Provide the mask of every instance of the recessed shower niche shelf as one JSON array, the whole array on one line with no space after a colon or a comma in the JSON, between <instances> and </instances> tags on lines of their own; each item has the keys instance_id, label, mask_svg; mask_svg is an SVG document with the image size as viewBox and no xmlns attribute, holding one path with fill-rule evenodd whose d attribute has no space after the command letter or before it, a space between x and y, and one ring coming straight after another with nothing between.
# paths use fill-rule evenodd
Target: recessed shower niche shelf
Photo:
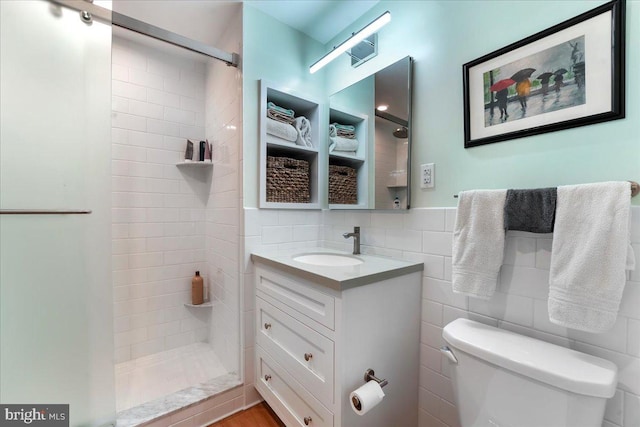
<instances>
[{"instance_id":1,"label":"recessed shower niche shelf","mask_svg":"<svg viewBox=\"0 0 640 427\"><path fill-rule=\"evenodd\" d=\"M197 305L196 305L188 303L184 303L184 306L188 307L197 308L209 308L213 307L213 303L210 301L208 301L201 304Z\"/></svg>"}]
</instances>

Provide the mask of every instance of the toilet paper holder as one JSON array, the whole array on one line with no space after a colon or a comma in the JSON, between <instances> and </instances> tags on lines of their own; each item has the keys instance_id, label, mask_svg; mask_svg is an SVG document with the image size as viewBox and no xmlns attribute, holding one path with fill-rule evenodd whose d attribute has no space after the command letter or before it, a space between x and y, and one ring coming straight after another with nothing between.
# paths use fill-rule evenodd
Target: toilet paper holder
<instances>
[{"instance_id":1,"label":"toilet paper holder","mask_svg":"<svg viewBox=\"0 0 640 427\"><path fill-rule=\"evenodd\" d=\"M389 382L385 379L380 379L375 376L375 373L373 369L367 369L364 375L364 379L365 383L371 380L375 381L382 387L386 386Z\"/></svg>"},{"instance_id":2,"label":"toilet paper holder","mask_svg":"<svg viewBox=\"0 0 640 427\"><path fill-rule=\"evenodd\" d=\"M369 368L365 371L364 378L365 384L372 380L378 383L381 388L387 385L388 381L385 379L376 378L374 370ZM362 404L356 395L351 397L353 407L358 411L362 410Z\"/></svg>"}]
</instances>

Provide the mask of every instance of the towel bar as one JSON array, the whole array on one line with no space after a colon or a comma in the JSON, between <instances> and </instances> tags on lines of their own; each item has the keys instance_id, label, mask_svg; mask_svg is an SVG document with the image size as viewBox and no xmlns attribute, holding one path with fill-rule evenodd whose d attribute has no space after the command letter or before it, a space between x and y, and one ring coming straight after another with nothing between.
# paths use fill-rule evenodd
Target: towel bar
<instances>
[{"instance_id":1,"label":"towel bar","mask_svg":"<svg viewBox=\"0 0 640 427\"><path fill-rule=\"evenodd\" d=\"M0 215L57 215L80 214L90 214L93 212L90 210L48 210L26 209L0 209Z\"/></svg>"},{"instance_id":2,"label":"towel bar","mask_svg":"<svg viewBox=\"0 0 640 427\"><path fill-rule=\"evenodd\" d=\"M631 186L631 197L634 197L640 193L640 184L637 182L633 181L629 181L629 182ZM454 198L458 198L458 195L456 194L453 195Z\"/></svg>"}]
</instances>

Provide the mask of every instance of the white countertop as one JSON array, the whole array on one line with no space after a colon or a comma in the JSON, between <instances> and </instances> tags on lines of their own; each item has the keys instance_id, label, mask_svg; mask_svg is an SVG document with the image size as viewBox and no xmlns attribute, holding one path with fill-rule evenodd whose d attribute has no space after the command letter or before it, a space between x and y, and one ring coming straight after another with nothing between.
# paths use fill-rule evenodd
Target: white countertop
<instances>
[{"instance_id":1,"label":"white countertop","mask_svg":"<svg viewBox=\"0 0 640 427\"><path fill-rule=\"evenodd\" d=\"M293 250L279 251L256 251L251 254L251 258L254 263L262 263L339 291L353 287L380 281L423 270L424 266L422 262L415 262L362 254L356 255L341 251L324 248L313 247ZM352 256L360 259L364 263L354 266L325 266L315 265L299 262L292 259L296 256L311 253L326 253Z\"/></svg>"}]
</instances>

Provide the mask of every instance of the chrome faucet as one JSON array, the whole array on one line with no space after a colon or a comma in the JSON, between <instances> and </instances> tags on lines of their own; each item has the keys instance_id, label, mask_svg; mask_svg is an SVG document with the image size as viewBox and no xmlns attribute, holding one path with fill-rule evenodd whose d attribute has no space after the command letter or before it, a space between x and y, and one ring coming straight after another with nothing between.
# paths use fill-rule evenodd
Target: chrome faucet
<instances>
[{"instance_id":1,"label":"chrome faucet","mask_svg":"<svg viewBox=\"0 0 640 427\"><path fill-rule=\"evenodd\" d=\"M360 254L360 227L355 225L353 233L344 233L343 236L346 239L350 237L354 237L353 254L355 255Z\"/></svg>"}]
</instances>

